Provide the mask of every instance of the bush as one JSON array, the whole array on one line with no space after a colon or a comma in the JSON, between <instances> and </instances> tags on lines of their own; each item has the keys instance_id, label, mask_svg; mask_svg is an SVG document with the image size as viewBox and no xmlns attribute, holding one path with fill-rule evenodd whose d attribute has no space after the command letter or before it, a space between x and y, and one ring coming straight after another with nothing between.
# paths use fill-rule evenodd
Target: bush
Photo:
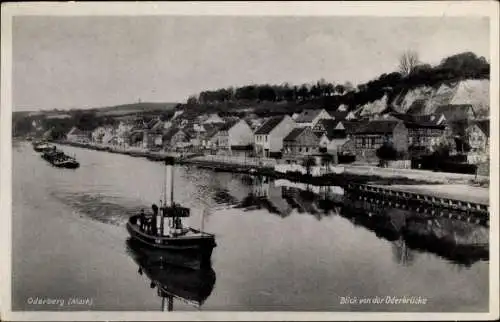
<instances>
[{"instance_id":1,"label":"bush","mask_svg":"<svg viewBox=\"0 0 500 322\"><path fill-rule=\"evenodd\" d=\"M439 170L443 172L457 173L470 174L476 174L477 169L477 165L473 164L461 163L452 162L444 161L439 166Z\"/></svg>"},{"instance_id":2,"label":"bush","mask_svg":"<svg viewBox=\"0 0 500 322\"><path fill-rule=\"evenodd\" d=\"M338 163L341 164L347 164L352 163L356 161L356 157L355 155L343 154L338 154Z\"/></svg>"},{"instance_id":3,"label":"bush","mask_svg":"<svg viewBox=\"0 0 500 322\"><path fill-rule=\"evenodd\" d=\"M398 152L391 143L387 142L384 142L384 143L381 147L376 150L376 155L379 159L379 166L385 166L389 160L397 160L398 158Z\"/></svg>"}]
</instances>

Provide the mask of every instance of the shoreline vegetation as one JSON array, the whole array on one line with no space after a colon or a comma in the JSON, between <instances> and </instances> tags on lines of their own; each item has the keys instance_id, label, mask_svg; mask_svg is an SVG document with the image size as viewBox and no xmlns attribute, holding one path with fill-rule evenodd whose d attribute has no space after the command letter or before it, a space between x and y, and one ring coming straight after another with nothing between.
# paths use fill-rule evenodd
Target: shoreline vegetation
<instances>
[{"instance_id":1,"label":"shoreline vegetation","mask_svg":"<svg viewBox=\"0 0 500 322\"><path fill-rule=\"evenodd\" d=\"M345 165L340 165L343 169L343 173L332 173L315 177L298 173L281 173L276 171L270 166L261 166L253 164L247 164L229 163L230 159L224 162L197 159L197 155L183 155L179 153L159 152L153 152L136 148L123 149L118 147L79 143L58 140L52 143L106 152L146 158L151 161L161 162L167 156L172 156L176 159L176 163L182 165L191 165L214 171L239 173L264 176L276 179L286 179L290 181L322 186L344 186L348 183L353 184L365 184L385 186L391 186L400 191L416 192L423 195L446 198L452 196L456 199L462 199L482 204L489 203L489 177L462 174L444 173L420 170L389 169L365 166Z\"/></svg>"}]
</instances>

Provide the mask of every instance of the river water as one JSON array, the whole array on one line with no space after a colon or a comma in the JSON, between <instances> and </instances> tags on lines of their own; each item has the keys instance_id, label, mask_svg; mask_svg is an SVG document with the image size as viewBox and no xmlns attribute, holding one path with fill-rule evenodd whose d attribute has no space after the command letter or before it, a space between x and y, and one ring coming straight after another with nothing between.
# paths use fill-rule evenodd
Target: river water
<instances>
[{"instance_id":1,"label":"river water","mask_svg":"<svg viewBox=\"0 0 500 322\"><path fill-rule=\"evenodd\" d=\"M248 177L238 174L215 172L184 166L175 168L175 200L193 210L187 224L215 234L217 245L211 258L215 280L206 299L199 308L179 298L173 300L173 310L262 311L422 311L430 312L488 311L488 259L454 258L440 253L408 246L402 238L391 238L344 215L336 205L323 211L321 205L298 188L283 187L291 184ZM12 310L62 310L137 311L162 309L162 300L145 274L139 274L138 265L127 250L125 224L128 216L159 201L164 188L164 165L146 159L63 146L65 153L76 155L82 167L75 170L54 168L42 159L28 143L18 142L13 146L12 293ZM384 300L388 297L425 299L425 304L405 303L394 304ZM332 187L326 192L316 187L310 187L314 191L342 200L342 189ZM372 304L360 303L361 298L372 298ZM68 304L70 298L77 299L76 303ZM373 304L376 297L383 300Z\"/></svg>"}]
</instances>

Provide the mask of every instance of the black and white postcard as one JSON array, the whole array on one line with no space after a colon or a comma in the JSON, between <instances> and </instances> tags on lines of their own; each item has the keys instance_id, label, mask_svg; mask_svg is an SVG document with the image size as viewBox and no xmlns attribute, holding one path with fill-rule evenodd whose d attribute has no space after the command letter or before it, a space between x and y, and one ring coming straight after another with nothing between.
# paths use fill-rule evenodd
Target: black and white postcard
<instances>
[{"instance_id":1,"label":"black and white postcard","mask_svg":"<svg viewBox=\"0 0 500 322\"><path fill-rule=\"evenodd\" d=\"M210 2L88 3L70 2L10 3L2 5L1 169L2 267L0 308L2 320L355 320L392 319L431 320L481 320L498 318L498 176L498 38L498 3L493 1L419 2L346 2Z\"/></svg>"}]
</instances>

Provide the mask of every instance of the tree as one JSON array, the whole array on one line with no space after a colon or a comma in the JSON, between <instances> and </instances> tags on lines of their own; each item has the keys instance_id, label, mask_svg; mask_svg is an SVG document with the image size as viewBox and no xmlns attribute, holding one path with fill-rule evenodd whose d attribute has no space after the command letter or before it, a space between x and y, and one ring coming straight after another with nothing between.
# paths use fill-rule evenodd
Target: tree
<instances>
[{"instance_id":1,"label":"tree","mask_svg":"<svg viewBox=\"0 0 500 322\"><path fill-rule=\"evenodd\" d=\"M193 95L193 96L188 97L187 101L187 105L195 105L199 102L198 101L197 97Z\"/></svg>"},{"instance_id":2,"label":"tree","mask_svg":"<svg viewBox=\"0 0 500 322\"><path fill-rule=\"evenodd\" d=\"M376 151L376 155L379 159L380 161L380 165L385 167L387 165L387 161L392 160L396 160L398 156L398 152L394 147L392 143L388 141L385 141Z\"/></svg>"},{"instance_id":3,"label":"tree","mask_svg":"<svg viewBox=\"0 0 500 322\"><path fill-rule=\"evenodd\" d=\"M333 155L327 153L323 153L321 157L322 164L327 168L325 169L330 169L330 166L334 159Z\"/></svg>"},{"instance_id":4,"label":"tree","mask_svg":"<svg viewBox=\"0 0 500 322\"><path fill-rule=\"evenodd\" d=\"M258 88L258 99L262 101L275 101L276 99L276 93L274 89L269 85L265 85Z\"/></svg>"},{"instance_id":5,"label":"tree","mask_svg":"<svg viewBox=\"0 0 500 322\"><path fill-rule=\"evenodd\" d=\"M354 88L353 84L350 82L348 81L343 84L343 85L346 92L352 91Z\"/></svg>"},{"instance_id":6,"label":"tree","mask_svg":"<svg viewBox=\"0 0 500 322\"><path fill-rule=\"evenodd\" d=\"M402 74L406 76L409 75L418 64L419 62L418 53L412 50L408 50L402 54L400 58L399 65L399 69L401 73Z\"/></svg>"},{"instance_id":7,"label":"tree","mask_svg":"<svg viewBox=\"0 0 500 322\"><path fill-rule=\"evenodd\" d=\"M315 158L311 156L307 156L303 161L302 165L306 168L307 175L310 175L311 173L312 167L316 166L316 160Z\"/></svg>"},{"instance_id":8,"label":"tree","mask_svg":"<svg viewBox=\"0 0 500 322\"><path fill-rule=\"evenodd\" d=\"M301 100L305 100L305 99L309 98L309 90L306 84L303 84L298 90L298 98L299 96Z\"/></svg>"},{"instance_id":9,"label":"tree","mask_svg":"<svg viewBox=\"0 0 500 322\"><path fill-rule=\"evenodd\" d=\"M339 84L335 86L335 92L338 94L343 95L345 93L346 89L344 85Z\"/></svg>"}]
</instances>

